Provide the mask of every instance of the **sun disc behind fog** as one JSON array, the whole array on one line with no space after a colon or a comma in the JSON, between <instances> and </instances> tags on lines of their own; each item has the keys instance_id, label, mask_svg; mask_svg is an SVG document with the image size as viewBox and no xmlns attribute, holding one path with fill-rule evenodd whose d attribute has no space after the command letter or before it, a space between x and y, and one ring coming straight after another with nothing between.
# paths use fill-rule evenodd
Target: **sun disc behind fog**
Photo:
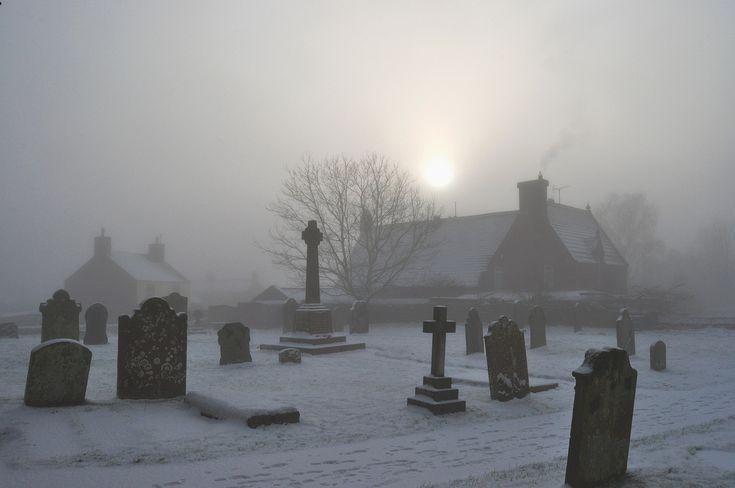
<instances>
[{"instance_id":1,"label":"sun disc behind fog","mask_svg":"<svg viewBox=\"0 0 735 488\"><path fill-rule=\"evenodd\" d=\"M427 162L424 173L424 178L430 186L438 188L446 186L452 181L454 174L454 169L448 159L443 157L436 157Z\"/></svg>"}]
</instances>

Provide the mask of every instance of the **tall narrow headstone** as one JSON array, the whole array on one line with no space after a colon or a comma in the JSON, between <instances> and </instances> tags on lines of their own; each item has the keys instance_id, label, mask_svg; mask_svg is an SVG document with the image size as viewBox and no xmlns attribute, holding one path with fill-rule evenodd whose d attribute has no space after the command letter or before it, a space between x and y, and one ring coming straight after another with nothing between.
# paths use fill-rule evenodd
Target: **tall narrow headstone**
<instances>
[{"instance_id":1,"label":"tall narrow headstone","mask_svg":"<svg viewBox=\"0 0 735 488\"><path fill-rule=\"evenodd\" d=\"M485 348L491 399L502 401L506 401L516 398L524 398L529 392L529 379L524 335L515 322L502 315L498 320L491 325L488 334L484 336Z\"/></svg>"},{"instance_id":2,"label":"tall narrow headstone","mask_svg":"<svg viewBox=\"0 0 735 488\"><path fill-rule=\"evenodd\" d=\"M591 349L586 352L583 364L572 373L576 381L575 394L565 481L569 485L574 488L591 487L600 485L624 475L627 467L637 376L637 371L630 366L628 355L624 350L617 348L606 348L601 350Z\"/></svg>"},{"instance_id":3,"label":"tall narrow headstone","mask_svg":"<svg viewBox=\"0 0 735 488\"><path fill-rule=\"evenodd\" d=\"M662 341L658 341L651 345L649 349L650 355L650 369L657 371L662 371L666 369L666 344Z\"/></svg>"},{"instance_id":4,"label":"tall narrow headstone","mask_svg":"<svg viewBox=\"0 0 735 488\"><path fill-rule=\"evenodd\" d=\"M252 358L250 352L250 329L239 322L225 324L218 332L218 340L221 355L219 365L248 362L252 362Z\"/></svg>"},{"instance_id":5,"label":"tall narrow headstone","mask_svg":"<svg viewBox=\"0 0 735 488\"><path fill-rule=\"evenodd\" d=\"M188 313L188 297L182 295L176 292L174 292L162 298L174 309L175 313Z\"/></svg>"},{"instance_id":6,"label":"tall narrow headstone","mask_svg":"<svg viewBox=\"0 0 735 488\"><path fill-rule=\"evenodd\" d=\"M60 289L55 292L52 298L40 304L39 310L42 314L42 334L41 341L45 342L49 340L60 338L66 338L79 341L79 314L81 310L81 305L70 298L69 294L66 290Z\"/></svg>"},{"instance_id":7,"label":"tall narrow headstone","mask_svg":"<svg viewBox=\"0 0 735 488\"><path fill-rule=\"evenodd\" d=\"M482 324L479 313L476 308L473 307L469 309L465 326L466 352L467 355L475 353L480 353L484 351L483 338L483 331Z\"/></svg>"},{"instance_id":8,"label":"tall narrow headstone","mask_svg":"<svg viewBox=\"0 0 735 488\"><path fill-rule=\"evenodd\" d=\"M423 321L423 333L432 333L431 368L431 375L423 377L423 385L415 388L415 396L407 398L407 404L426 408L435 414L445 414L465 411L466 405L464 400L459 400L458 390L452 387L452 381L451 377L444 376L445 362L446 334L456 332L456 322L447 320L447 306L435 306L433 310L433 320Z\"/></svg>"},{"instance_id":9,"label":"tall narrow headstone","mask_svg":"<svg viewBox=\"0 0 735 488\"><path fill-rule=\"evenodd\" d=\"M91 345L108 344L108 339L106 329L108 316L108 312L105 306L99 303L95 303L88 308L85 312L85 327L84 344Z\"/></svg>"},{"instance_id":10,"label":"tall narrow headstone","mask_svg":"<svg viewBox=\"0 0 735 488\"><path fill-rule=\"evenodd\" d=\"M29 406L42 407L49 407L84 404L92 354L91 350L74 340L66 339L55 339L40 344L31 351L24 399L24 403Z\"/></svg>"},{"instance_id":11,"label":"tall narrow headstone","mask_svg":"<svg viewBox=\"0 0 735 488\"><path fill-rule=\"evenodd\" d=\"M176 314L166 301L160 298L154 297L145 301L132 317L125 315L119 317L118 330L117 396L122 399L146 399L169 398L185 395L186 390L187 342L187 314Z\"/></svg>"},{"instance_id":12,"label":"tall narrow headstone","mask_svg":"<svg viewBox=\"0 0 735 488\"><path fill-rule=\"evenodd\" d=\"M291 333L294 329L293 325L295 312L298 307L298 304L296 300L292 298L288 298L283 305L283 322L282 333Z\"/></svg>"},{"instance_id":13,"label":"tall narrow headstone","mask_svg":"<svg viewBox=\"0 0 735 488\"><path fill-rule=\"evenodd\" d=\"M629 356L635 355L636 348L635 347L635 336L633 324L627 309L622 308L616 322L616 327L617 347L625 350Z\"/></svg>"},{"instance_id":14,"label":"tall narrow headstone","mask_svg":"<svg viewBox=\"0 0 735 488\"><path fill-rule=\"evenodd\" d=\"M531 311L529 316L530 338L530 348L533 349L538 347L542 347L546 345L546 317L543 308L539 306L534 306Z\"/></svg>"},{"instance_id":15,"label":"tall narrow headstone","mask_svg":"<svg viewBox=\"0 0 735 488\"><path fill-rule=\"evenodd\" d=\"M350 312L350 333L369 333L369 314L367 302L360 300L358 300L353 302Z\"/></svg>"}]
</instances>

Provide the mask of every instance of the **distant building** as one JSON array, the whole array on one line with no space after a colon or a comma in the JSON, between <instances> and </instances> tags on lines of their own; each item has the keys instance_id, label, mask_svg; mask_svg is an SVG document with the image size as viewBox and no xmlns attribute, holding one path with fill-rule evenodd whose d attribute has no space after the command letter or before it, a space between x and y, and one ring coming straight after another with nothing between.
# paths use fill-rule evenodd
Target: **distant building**
<instances>
[{"instance_id":1,"label":"distant building","mask_svg":"<svg viewBox=\"0 0 735 488\"><path fill-rule=\"evenodd\" d=\"M74 299L82 303L85 308L96 302L104 303L113 318L118 314L131 314L145 299L155 296L162 297L174 292L188 297L190 293L190 283L185 277L165 261L165 245L157 240L149 246L148 253L135 253L112 251L111 236L106 236L103 228L100 236L94 238L94 256L83 265L65 281L65 287Z\"/></svg>"}]
</instances>

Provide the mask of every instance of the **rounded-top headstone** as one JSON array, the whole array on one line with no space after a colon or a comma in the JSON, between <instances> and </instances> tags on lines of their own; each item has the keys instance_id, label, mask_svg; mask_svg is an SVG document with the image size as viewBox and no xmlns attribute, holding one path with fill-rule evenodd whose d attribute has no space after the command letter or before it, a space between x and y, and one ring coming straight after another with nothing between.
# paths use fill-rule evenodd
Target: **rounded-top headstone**
<instances>
[{"instance_id":1,"label":"rounded-top headstone","mask_svg":"<svg viewBox=\"0 0 735 488\"><path fill-rule=\"evenodd\" d=\"M655 371L662 371L666 369L666 344L662 341L659 340L650 346L649 350L650 354L650 368Z\"/></svg>"},{"instance_id":2,"label":"rounded-top headstone","mask_svg":"<svg viewBox=\"0 0 735 488\"><path fill-rule=\"evenodd\" d=\"M95 303L88 308L85 313L85 329L84 344L93 345L108 343L108 338L106 333L106 329L108 317L108 312L106 307L100 303Z\"/></svg>"},{"instance_id":3,"label":"rounded-top headstone","mask_svg":"<svg viewBox=\"0 0 735 488\"><path fill-rule=\"evenodd\" d=\"M301 351L297 349L293 348L287 348L289 349L284 349L279 352L279 363L301 363Z\"/></svg>"},{"instance_id":4,"label":"rounded-top headstone","mask_svg":"<svg viewBox=\"0 0 735 488\"><path fill-rule=\"evenodd\" d=\"M59 301L68 301L70 300L70 296L68 292L67 291L63 289L58 289L52 296L53 299Z\"/></svg>"},{"instance_id":5,"label":"rounded-top headstone","mask_svg":"<svg viewBox=\"0 0 735 488\"><path fill-rule=\"evenodd\" d=\"M55 339L43 343L37 346L31 351L24 399L25 404L29 406L46 407L76 405L84 403L91 360L92 354L91 350L74 340L68 339Z\"/></svg>"},{"instance_id":6,"label":"rounded-top headstone","mask_svg":"<svg viewBox=\"0 0 735 488\"><path fill-rule=\"evenodd\" d=\"M250 329L239 322L225 324L218 332L218 342L220 346L221 357L220 358L220 365L248 362L252 362L252 358L249 350L250 344Z\"/></svg>"}]
</instances>

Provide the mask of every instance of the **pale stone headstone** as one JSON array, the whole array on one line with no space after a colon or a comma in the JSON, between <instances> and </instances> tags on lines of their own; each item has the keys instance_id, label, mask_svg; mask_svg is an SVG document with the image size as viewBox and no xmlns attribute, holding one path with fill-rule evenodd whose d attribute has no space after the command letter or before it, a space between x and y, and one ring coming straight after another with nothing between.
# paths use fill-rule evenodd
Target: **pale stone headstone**
<instances>
[{"instance_id":1,"label":"pale stone headstone","mask_svg":"<svg viewBox=\"0 0 735 488\"><path fill-rule=\"evenodd\" d=\"M484 336L485 348L491 399L502 401L507 401L516 398L524 398L529 392L529 380L524 335L515 322L502 315L498 320L489 326L489 333Z\"/></svg>"},{"instance_id":2,"label":"pale stone headstone","mask_svg":"<svg viewBox=\"0 0 735 488\"><path fill-rule=\"evenodd\" d=\"M289 333L293 332L294 328L294 318L295 312L298 307L298 304L296 300L290 297L283 305L283 324L282 333Z\"/></svg>"},{"instance_id":3,"label":"pale stone headstone","mask_svg":"<svg viewBox=\"0 0 735 488\"><path fill-rule=\"evenodd\" d=\"M219 365L248 362L252 362L252 358L250 352L250 329L239 322L225 324L218 332L218 340L221 355Z\"/></svg>"},{"instance_id":4,"label":"pale stone headstone","mask_svg":"<svg viewBox=\"0 0 735 488\"><path fill-rule=\"evenodd\" d=\"M530 348L533 349L538 347L542 347L546 345L546 317L543 308L539 306L534 306L529 315L530 339Z\"/></svg>"},{"instance_id":5,"label":"pale stone headstone","mask_svg":"<svg viewBox=\"0 0 735 488\"><path fill-rule=\"evenodd\" d=\"M630 357L631 356L635 355L635 336L633 324L627 309L622 308L616 322L616 327L617 347L626 351Z\"/></svg>"},{"instance_id":6,"label":"pale stone headstone","mask_svg":"<svg viewBox=\"0 0 735 488\"><path fill-rule=\"evenodd\" d=\"M466 354L480 353L484 352L483 335L483 331L482 324L478 310L473 307L469 309L465 326Z\"/></svg>"},{"instance_id":7,"label":"pale stone headstone","mask_svg":"<svg viewBox=\"0 0 735 488\"><path fill-rule=\"evenodd\" d=\"M650 369L657 371L662 371L666 369L666 344L662 341L658 341L651 345L649 350L650 354Z\"/></svg>"},{"instance_id":8,"label":"pale stone headstone","mask_svg":"<svg viewBox=\"0 0 735 488\"><path fill-rule=\"evenodd\" d=\"M99 303L95 303L86 310L85 315L85 329L84 344L93 345L104 344L108 344L108 338L106 332L108 313L107 308L103 305Z\"/></svg>"},{"instance_id":9,"label":"pale stone headstone","mask_svg":"<svg viewBox=\"0 0 735 488\"><path fill-rule=\"evenodd\" d=\"M174 309L175 313L188 313L188 297L182 295L176 292L174 292L162 298Z\"/></svg>"},{"instance_id":10,"label":"pale stone headstone","mask_svg":"<svg viewBox=\"0 0 735 488\"><path fill-rule=\"evenodd\" d=\"M301 351L297 349L290 348L279 351L279 363L301 363Z\"/></svg>"},{"instance_id":11,"label":"pale stone headstone","mask_svg":"<svg viewBox=\"0 0 735 488\"><path fill-rule=\"evenodd\" d=\"M49 407L84 404L92 354L91 350L74 340L66 339L55 339L40 344L31 351L24 399L25 405L37 407Z\"/></svg>"},{"instance_id":12,"label":"pale stone headstone","mask_svg":"<svg viewBox=\"0 0 735 488\"><path fill-rule=\"evenodd\" d=\"M145 301L132 317L125 315L119 317L118 330L117 397L122 398L145 399L170 398L186 394L187 339L187 314L177 314L164 299L154 297Z\"/></svg>"},{"instance_id":13,"label":"pale stone headstone","mask_svg":"<svg viewBox=\"0 0 735 488\"><path fill-rule=\"evenodd\" d=\"M45 342L53 339L64 338L79 340L79 314L82 306L71 298L66 290L60 289L55 292L52 298L40 304L39 310L42 314L42 334L41 341Z\"/></svg>"},{"instance_id":14,"label":"pale stone headstone","mask_svg":"<svg viewBox=\"0 0 735 488\"><path fill-rule=\"evenodd\" d=\"M601 350L591 349L586 352L583 364L572 373L576 381L575 394L565 481L569 485L574 488L597 486L625 475L628 457L637 379L637 371L630 366L628 355L624 350L617 348L606 348Z\"/></svg>"},{"instance_id":15,"label":"pale stone headstone","mask_svg":"<svg viewBox=\"0 0 735 488\"><path fill-rule=\"evenodd\" d=\"M9 322L5 323L0 323L0 338L19 338L18 329L17 325L13 322Z\"/></svg>"},{"instance_id":16,"label":"pale stone headstone","mask_svg":"<svg viewBox=\"0 0 735 488\"><path fill-rule=\"evenodd\" d=\"M353 302L351 310L350 327L350 333L369 333L369 313L367 303L361 300L358 300Z\"/></svg>"}]
</instances>

